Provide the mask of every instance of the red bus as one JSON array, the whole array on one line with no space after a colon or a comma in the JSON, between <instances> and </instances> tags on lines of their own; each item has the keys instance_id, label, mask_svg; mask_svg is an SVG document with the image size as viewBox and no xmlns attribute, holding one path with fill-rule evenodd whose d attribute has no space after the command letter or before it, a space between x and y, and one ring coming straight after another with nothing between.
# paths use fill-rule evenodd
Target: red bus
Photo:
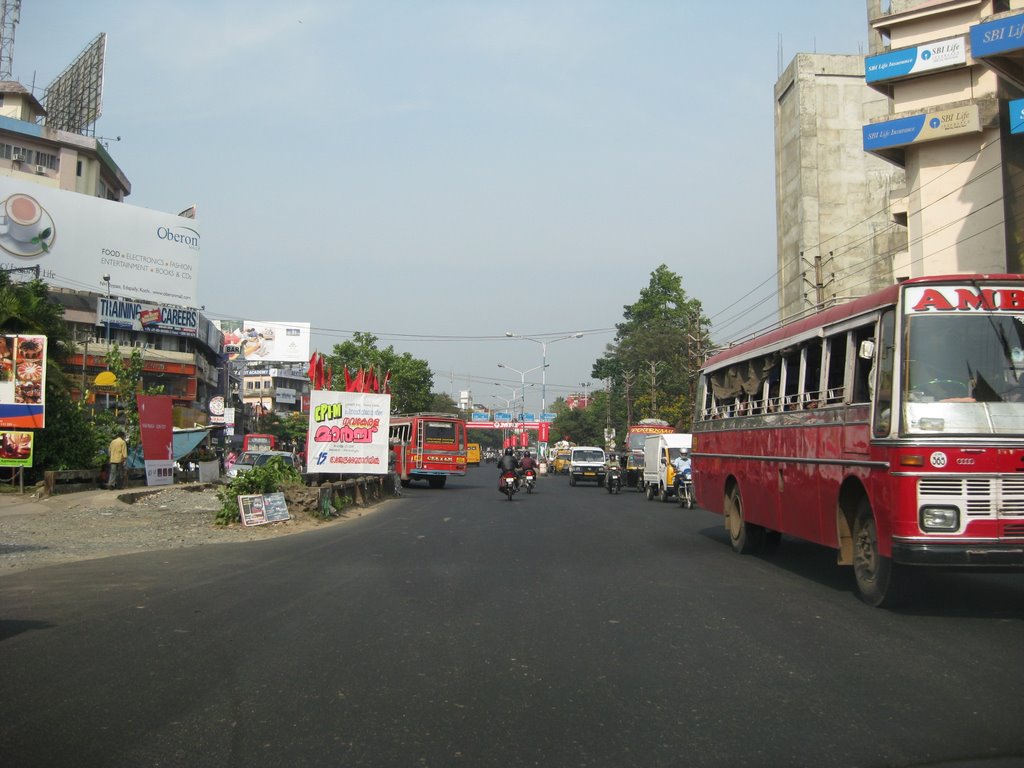
<instances>
[{"instance_id":1,"label":"red bus","mask_svg":"<svg viewBox=\"0 0 1024 768\"><path fill-rule=\"evenodd\" d=\"M836 549L840 565L852 565L859 594L871 606L895 605L908 596L915 566L1024 566L1024 275L960 275L913 279L787 325L710 357L701 371L694 425L694 485L699 504L722 515L734 550L745 554L775 547L783 533Z\"/></svg>"},{"instance_id":2,"label":"red bus","mask_svg":"<svg viewBox=\"0 0 1024 768\"><path fill-rule=\"evenodd\" d=\"M276 443L276 438L272 435L268 434L250 433L243 436L243 451L270 451L275 449Z\"/></svg>"},{"instance_id":3,"label":"red bus","mask_svg":"<svg viewBox=\"0 0 1024 768\"><path fill-rule=\"evenodd\" d=\"M431 488L443 488L449 476L466 474L467 460L467 438L465 421L457 416L450 414L420 413L420 414L391 416L389 436L396 454L396 469L400 475L402 487L407 487L412 480L426 480Z\"/></svg>"}]
</instances>

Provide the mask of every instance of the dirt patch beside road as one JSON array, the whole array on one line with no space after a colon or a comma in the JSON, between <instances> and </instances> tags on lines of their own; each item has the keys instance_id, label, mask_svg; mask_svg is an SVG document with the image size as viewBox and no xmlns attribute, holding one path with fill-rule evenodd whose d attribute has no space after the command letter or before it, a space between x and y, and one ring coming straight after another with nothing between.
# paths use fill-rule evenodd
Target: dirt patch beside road
<instances>
[{"instance_id":1,"label":"dirt patch beside road","mask_svg":"<svg viewBox=\"0 0 1024 768\"><path fill-rule=\"evenodd\" d=\"M8 493L0 495L0 575L63 562L92 559L146 551L200 546L207 544L261 540L335 524L373 511L381 506L356 509L341 517L323 521L290 508L292 520L253 527L215 525L214 517L221 504L213 487L183 485L156 491L89 491L40 499Z\"/></svg>"}]
</instances>

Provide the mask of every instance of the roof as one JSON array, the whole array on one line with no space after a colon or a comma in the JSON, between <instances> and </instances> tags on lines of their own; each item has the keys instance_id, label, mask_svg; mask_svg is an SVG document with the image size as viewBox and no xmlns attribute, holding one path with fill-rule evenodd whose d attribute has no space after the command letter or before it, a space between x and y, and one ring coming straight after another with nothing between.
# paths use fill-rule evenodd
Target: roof
<instances>
[{"instance_id":1,"label":"roof","mask_svg":"<svg viewBox=\"0 0 1024 768\"><path fill-rule=\"evenodd\" d=\"M19 83L15 81L0 81L0 94L10 93L24 97L29 103L37 114L41 116L46 116L47 112L43 106L29 90Z\"/></svg>"}]
</instances>

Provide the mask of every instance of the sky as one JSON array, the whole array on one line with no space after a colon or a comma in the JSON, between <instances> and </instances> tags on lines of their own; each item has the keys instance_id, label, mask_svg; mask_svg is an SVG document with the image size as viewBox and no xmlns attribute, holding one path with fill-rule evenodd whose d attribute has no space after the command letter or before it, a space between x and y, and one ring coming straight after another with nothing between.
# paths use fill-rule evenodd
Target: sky
<instances>
[{"instance_id":1,"label":"sky","mask_svg":"<svg viewBox=\"0 0 1024 768\"><path fill-rule=\"evenodd\" d=\"M312 323L314 348L326 353L359 330L430 363L438 392L472 391L474 402L504 407L525 388L526 411L600 383L589 378L623 314L662 263L680 276L687 297L700 300L717 342L771 320L772 301L747 318L735 301L750 292L749 305L776 292L773 89L780 72L798 52L863 54L867 40L866 0L739 0L728 4L682 0L299 0L287 3L258 0L23 0L13 48L13 77L41 97L44 89L100 31L107 34L102 116L95 129L133 186L128 204L173 213L196 203L202 241L198 295L208 317Z\"/></svg>"}]
</instances>

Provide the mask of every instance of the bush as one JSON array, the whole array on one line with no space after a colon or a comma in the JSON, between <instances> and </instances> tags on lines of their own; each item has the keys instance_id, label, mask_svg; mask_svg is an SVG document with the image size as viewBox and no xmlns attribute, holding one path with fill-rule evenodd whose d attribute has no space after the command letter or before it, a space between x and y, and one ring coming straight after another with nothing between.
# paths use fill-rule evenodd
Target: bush
<instances>
[{"instance_id":1,"label":"bush","mask_svg":"<svg viewBox=\"0 0 1024 768\"><path fill-rule=\"evenodd\" d=\"M282 490L285 486L301 483L301 476L298 470L286 463L279 457L274 457L265 464L240 473L226 486L218 490L217 495L223 506L216 516L215 521L218 525L227 525L240 521L240 516L237 499L239 495L264 494L272 493Z\"/></svg>"}]
</instances>

